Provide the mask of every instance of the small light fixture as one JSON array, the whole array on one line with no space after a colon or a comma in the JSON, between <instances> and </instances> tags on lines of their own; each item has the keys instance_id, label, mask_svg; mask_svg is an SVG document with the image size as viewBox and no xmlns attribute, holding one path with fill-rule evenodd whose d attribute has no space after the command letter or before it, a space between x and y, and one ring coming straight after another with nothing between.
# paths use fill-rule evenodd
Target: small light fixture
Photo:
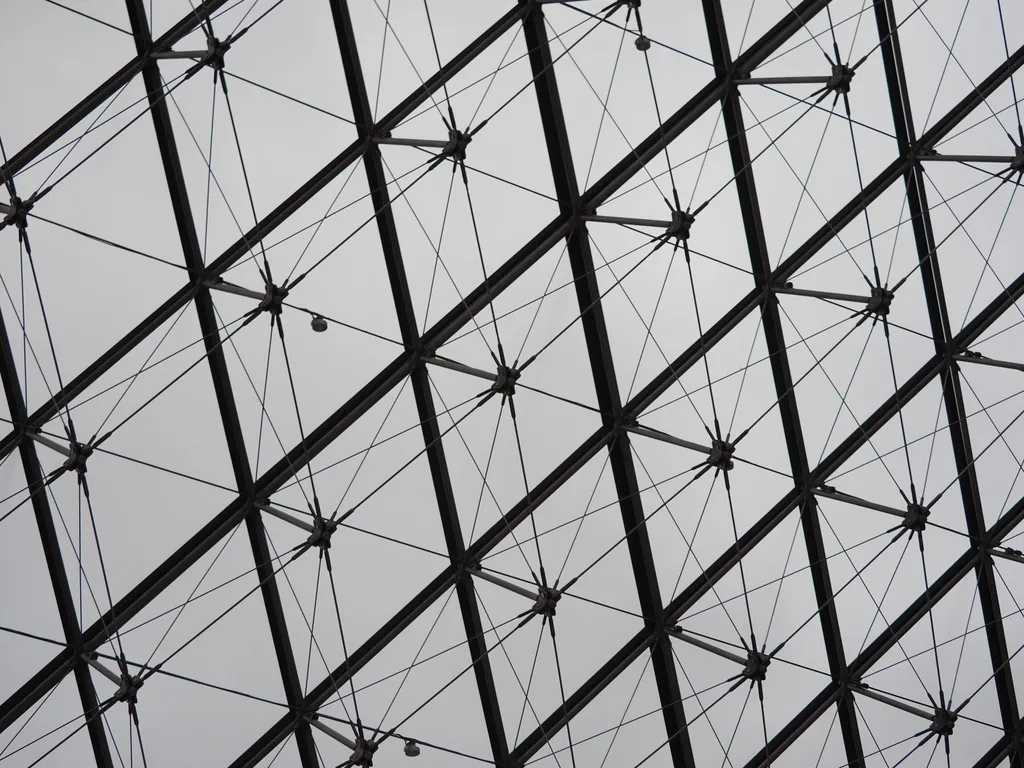
<instances>
[{"instance_id":1,"label":"small light fixture","mask_svg":"<svg viewBox=\"0 0 1024 768\"><path fill-rule=\"evenodd\" d=\"M651 40L641 33L635 40L634 45L638 51L646 51L650 49L651 45Z\"/></svg>"},{"instance_id":2,"label":"small light fixture","mask_svg":"<svg viewBox=\"0 0 1024 768\"><path fill-rule=\"evenodd\" d=\"M409 739L405 740L404 753L407 757L416 757L420 755L421 751L420 747L414 740Z\"/></svg>"},{"instance_id":3,"label":"small light fixture","mask_svg":"<svg viewBox=\"0 0 1024 768\"><path fill-rule=\"evenodd\" d=\"M328 327L328 324L325 318L317 314L313 314L311 321L311 327L313 331L320 333L326 331Z\"/></svg>"}]
</instances>

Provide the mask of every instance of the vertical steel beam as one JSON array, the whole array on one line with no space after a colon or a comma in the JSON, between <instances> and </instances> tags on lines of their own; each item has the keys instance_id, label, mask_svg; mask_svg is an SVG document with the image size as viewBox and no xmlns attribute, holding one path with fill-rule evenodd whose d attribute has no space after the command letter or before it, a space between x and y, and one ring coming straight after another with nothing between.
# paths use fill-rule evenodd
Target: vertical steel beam
<instances>
[{"instance_id":1,"label":"vertical steel beam","mask_svg":"<svg viewBox=\"0 0 1024 768\"><path fill-rule=\"evenodd\" d=\"M203 259L175 139L158 64L149 54L153 47L143 0L126 0L128 13L139 56L143 58L142 74L148 96L158 145L186 266L196 285L194 300L235 480L240 494L251 499L254 490L252 473L226 362L214 305L209 289L201 284L204 268ZM274 574L273 560L260 511L252 505L244 519L253 555L287 703L295 709L301 704L303 696L280 594ZM317 768L318 760L309 723L301 719L296 729L296 744L303 768Z\"/></svg>"},{"instance_id":2,"label":"vertical steel beam","mask_svg":"<svg viewBox=\"0 0 1024 768\"><path fill-rule=\"evenodd\" d=\"M953 334L950 324L926 190L923 165L916 160L904 174L909 211L936 354L949 357L962 351L951 344ZM943 397L968 533L977 540L985 534L985 522L958 365L954 361L943 376ZM992 557L981 557L976 565L979 601L982 609L1002 724L1007 734L1015 734L1019 728L1020 716L1009 658ZM887 86L899 151L904 156L913 157L917 143L896 18L891 0L876 0L874 8ZM1024 763L1015 751L1012 764L1018 768Z\"/></svg>"},{"instance_id":3,"label":"vertical steel beam","mask_svg":"<svg viewBox=\"0 0 1024 768\"><path fill-rule=\"evenodd\" d=\"M329 0L359 139L364 142L364 164L402 339L409 349L420 349L421 343L388 188L388 180L378 144L373 141L374 119L358 53L356 35L346 0ZM427 369L421 361L417 361L410 375L411 383L448 554L454 566L464 567L466 550ZM504 768L508 758L508 745L478 602L469 575L463 572L455 584L485 723L495 765Z\"/></svg>"},{"instance_id":4,"label":"vertical steel beam","mask_svg":"<svg viewBox=\"0 0 1024 768\"><path fill-rule=\"evenodd\" d=\"M622 413L622 405L587 226L580 218L580 193L541 4L533 4L523 21L524 32L553 179L561 213L576 220L566 242L597 399L604 425L609 429L616 429ZM695 764L672 647L660 623L664 608L628 433L619 430L609 445L609 456L642 616L654 638L651 644L651 663L657 687L673 763L678 768L692 768Z\"/></svg>"},{"instance_id":5,"label":"vertical steel beam","mask_svg":"<svg viewBox=\"0 0 1024 768\"><path fill-rule=\"evenodd\" d=\"M79 649L82 643L82 635L47 495L48 483L42 472L34 441L23 435L17 446L29 491L33 510L65 640L70 648ZM71 668L75 677L94 757L99 768L113 768L110 750L104 730L104 718L96 716L99 705L89 666L74 658ZM0 382L3 386L11 418L16 428L24 430L27 419L27 410L6 325L0 312Z\"/></svg>"},{"instance_id":6,"label":"vertical steel beam","mask_svg":"<svg viewBox=\"0 0 1024 768\"><path fill-rule=\"evenodd\" d=\"M739 95L735 84L729 84L722 99L723 117L735 178L735 184L755 281L759 288L769 289L772 272ZM766 290L761 313L762 325L778 399L779 414L785 436L791 469L798 490L807 490L810 472L786 343L777 302L772 294ZM800 502L801 521L829 669L834 681L843 683L846 669L845 654L816 504L809 494ZM725 18L720 0L704 0L703 4L714 66L720 77L732 79L734 66L729 47ZM859 768L864 765L864 755L854 703L851 696L841 696L838 701L838 716L849 766Z\"/></svg>"}]
</instances>

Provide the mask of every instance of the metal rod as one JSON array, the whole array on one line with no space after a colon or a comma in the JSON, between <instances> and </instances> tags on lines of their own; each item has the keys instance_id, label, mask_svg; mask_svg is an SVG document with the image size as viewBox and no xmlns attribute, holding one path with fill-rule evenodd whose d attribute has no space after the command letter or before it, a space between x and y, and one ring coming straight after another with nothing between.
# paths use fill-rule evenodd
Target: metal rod
<instances>
[{"instance_id":1,"label":"metal rod","mask_svg":"<svg viewBox=\"0 0 1024 768\"><path fill-rule=\"evenodd\" d=\"M27 432L29 437L39 443L69 458L73 455L70 448L59 443L41 434L34 432Z\"/></svg>"},{"instance_id":2,"label":"metal rod","mask_svg":"<svg viewBox=\"0 0 1024 768\"><path fill-rule=\"evenodd\" d=\"M520 585L505 580L495 575L478 568L472 568L467 571L477 577L481 578L494 584L533 600L538 598L537 592L528 590Z\"/></svg>"},{"instance_id":3,"label":"metal rod","mask_svg":"<svg viewBox=\"0 0 1024 768\"><path fill-rule=\"evenodd\" d=\"M585 215L580 217L582 220L590 222L608 223L639 226L644 226L662 228L666 229L672 225L671 221L627 217L594 215Z\"/></svg>"},{"instance_id":4,"label":"metal rod","mask_svg":"<svg viewBox=\"0 0 1024 768\"><path fill-rule=\"evenodd\" d=\"M777 293L826 299L864 303L870 303L871 297L841 293L803 289L799 289L790 287L778 287L773 289Z\"/></svg>"},{"instance_id":5,"label":"metal rod","mask_svg":"<svg viewBox=\"0 0 1024 768\"><path fill-rule=\"evenodd\" d=\"M102 675L110 680L117 686L121 686L124 682L121 676L116 675L97 660L94 654L84 652L81 657Z\"/></svg>"},{"instance_id":6,"label":"metal rod","mask_svg":"<svg viewBox=\"0 0 1024 768\"><path fill-rule=\"evenodd\" d=\"M831 76L795 76L791 77L756 77L740 79L733 81L739 85L755 84L759 85L782 84L823 84L829 82Z\"/></svg>"},{"instance_id":7,"label":"metal rod","mask_svg":"<svg viewBox=\"0 0 1024 768\"><path fill-rule=\"evenodd\" d=\"M632 426L624 428L629 432L639 435L682 447L698 452L710 455L712 451L711 448L670 435L641 426Z\"/></svg>"},{"instance_id":8,"label":"metal rod","mask_svg":"<svg viewBox=\"0 0 1024 768\"><path fill-rule=\"evenodd\" d=\"M210 52L209 48L202 50L180 51L163 51L153 52L149 55L154 59L201 59L206 57Z\"/></svg>"},{"instance_id":9,"label":"metal rod","mask_svg":"<svg viewBox=\"0 0 1024 768\"><path fill-rule=\"evenodd\" d=\"M919 157L920 160L934 162L956 162L979 163L1012 164L1016 158L1012 156L969 155L925 154Z\"/></svg>"},{"instance_id":10,"label":"metal rod","mask_svg":"<svg viewBox=\"0 0 1024 768\"><path fill-rule=\"evenodd\" d=\"M308 716L305 718L309 724L338 741L350 749L355 750L359 747L355 742L329 726L320 721L319 719Z\"/></svg>"},{"instance_id":11,"label":"metal rod","mask_svg":"<svg viewBox=\"0 0 1024 768\"><path fill-rule=\"evenodd\" d=\"M427 358L423 358L423 362L433 365L474 376L490 381L496 381L497 377L497 373L492 373L456 362L440 358L432 357Z\"/></svg>"},{"instance_id":12,"label":"metal rod","mask_svg":"<svg viewBox=\"0 0 1024 768\"><path fill-rule=\"evenodd\" d=\"M259 292L230 283L222 281L204 281L204 285L211 290L216 290L262 301L266 296L266 292Z\"/></svg>"},{"instance_id":13,"label":"metal rod","mask_svg":"<svg viewBox=\"0 0 1024 768\"><path fill-rule=\"evenodd\" d=\"M847 494L837 491L827 492L819 489L815 489L811 492L816 496L823 498L829 498L865 508L878 511L899 517L902 519L906 519L906 511L902 511L895 508L869 501Z\"/></svg>"},{"instance_id":14,"label":"metal rod","mask_svg":"<svg viewBox=\"0 0 1024 768\"><path fill-rule=\"evenodd\" d=\"M702 640L683 632L680 628L672 628L666 629L666 633L675 638L692 645L700 648L724 658L735 662L743 666L747 664L747 659L724 650Z\"/></svg>"},{"instance_id":15,"label":"metal rod","mask_svg":"<svg viewBox=\"0 0 1024 768\"><path fill-rule=\"evenodd\" d=\"M374 137L373 141L378 144L397 145L416 147L421 147L438 148L443 149L449 147L449 141L443 140L417 139L386 137Z\"/></svg>"},{"instance_id":16,"label":"metal rod","mask_svg":"<svg viewBox=\"0 0 1024 768\"><path fill-rule=\"evenodd\" d=\"M957 361L997 367L1024 371L1024 363L1018 363L1007 361L998 360L982 357L977 357L961 355L954 355L953 359Z\"/></svg>"},{"instance_id":17,"label":"metal rod","mask_svg":"<svg viewBox=\"0 0 1024 768\"><path fill-rule=\"evenodd\" d=\"M284 511L262 502L256 502L254 506L261 510L308 532L313 534L314 530L312 525Z\"/></svg>"},{"instance_id":18,"label":"metal rod","mask_svg":"<svg viewBox=\"0 0 1024 768\"><path fill-rule=\"evenodd\" d=\"M1024 564L1024 556L1019 555L996 549L988 549L989 554L1005 559Z\"/></svg>"},{"instance_id":19,"label":"metal rod","mask_svg":"<svg viewBox=\"0 0 1024 768\"><path fill-rule=\"evenodd\" d=\"M904 702L890 697L865 687L857 686L853 688L855 692L902 710L930 721L934 720L934 714L930 712L920 709Z\"/></svg>"}]
</instances>

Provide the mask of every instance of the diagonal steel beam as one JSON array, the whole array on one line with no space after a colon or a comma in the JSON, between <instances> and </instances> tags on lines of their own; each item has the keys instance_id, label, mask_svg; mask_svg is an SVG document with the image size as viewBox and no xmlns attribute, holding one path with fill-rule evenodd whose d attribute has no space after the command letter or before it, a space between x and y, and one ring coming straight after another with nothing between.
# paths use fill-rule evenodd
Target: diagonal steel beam
<instances>
[{"instance_id":1,"label":"diagonal steel beam","mask_svg":"<svg viewBox=\"0 0 1024 768\"><path fill-rule=\"evenodd\" d=\"M905 171L907 199L932 333L938 354L956 354L963 350L948 346L952 336L926 191L923 165L919 161ZM985 522L958 365L953 363L943 379L943 396L968 533L976 537L983 534ZM977 563L978 591L992 666L995 672L995 686L1003 727L1010 735L1019 728L1020 714L1008 654L994 567L991 558L981 558ZM875 2L875 14L894 125L901 154L910 154L916 141L913 117L901 50L897 19L891 0ZM1011 762L1015 768L1024 763L1016 752Z\"/></svg>"},{"instance_id":2,"label":"diagonal steel beam","mask_svg":"<svg viewBox=\"0 0 1024 768\"><path fill-rule=\"evenodd\" d=\"M134 77L141 72L150 56L141 53L125 65L28 144L9 159L8 163L0 168L0 179L14 177L34 161L70 130L81 123L91 112L116 93ZM160 50L169 49L200 26L200 18L213 13L226 4L228 0L204 0L153 43L154 47Z\"/></svg>"},{"instance_id":3,"label":"diagonal steel beam","mask_svg":"<svg viewBox=\"0 0 1024 768\"><path fill-rule=\"evenodd\" d=\"M70 660L62 669L53 684L57 684L69 672L73 672L77 686L94 758L98 768L113 768L111 755L104 728L105 719L95 716L100 707L89 666L82 661L78 651L81 647L82 635L48 498L49 482L42 472L34 441L23 436L18 445L19 455L30 491L31 504L39 533L42 548ZM26 419L26 406L6 325L0 312L0 377L11 417L16 427L21 431Z\"/></svg>"},{"instance_id":4,"label":"diagonal steel beam","mask_svg":"<svg viewBox=\"0 0 1024 768\"><path fill-rule=\"evenodd\" d=\"M934 580L927 590L914 601L889 624L888 631L882 633L851 662L847 671L847 679L855 681L862 677L919 621L926 617L931 608L972 572L977 572L979 562L992 559L984 547L973 547L967 551ZM773 738L765 755L759 755L748 763L746 768L766 766L826 711L840 693L841 685L832 681ZM988 548L997 546L1024 521L1024 498L1020 498L995 524L984 533ZM1011 741L1018 737L1003 736L991 752L1009 748ZM991 764L983 760L978 766Z\"/></svg>"},{"instance_id":5,"label":"diagonal steel beam","mask_svg":"<svg viewBox=\"0 0 1024 768\"><path fill-rule=\"evenodd\" d=\"M55 416L59 410L73 401L192 299L201 281L197 279L180 289L32 414L27 423L40 427ZM219 257L206 267L203 277L209 279L216 278L249 254L251 248L278 228L293 214L361 157L368 145L365 140L358 138L340 153L235 242ZM374 126L374 133L385 133L394 129L519 20L524 9L515 6L501 17L386 115ZM0 456L12 450L18 437L17 431L11 431L0 443Z\"/></svg>"},{"instance_id":6,"label":"diagonal steel beam","mask_svg":"<svg viewBox=\"0 0 1024 768\"><path fill-rule=\"evenodd\" d=\"M152 44L143 0L126 0L129 19L139 54L144 60L142 74L149 100L157 141L186 266L193 277L199 279L204 270L203 257L189 200L157 60L150 56ZM225 356L215 308L209 289L199 284L194 299L216 398L236 484L240 495L252 498L253 478ZM274 572L273 558L259 508L252 505L244 519L287 703L297 708L303 696L280 594ZM303 720L296 729L296 744L303 768L317 768L318 761L310 725ZM223 80L225 99L229 97Z\"/></svg>"},{"instance_id":7,"label":"diagonal steel beam","mask_svg":"<svg viewBox=\"0 0 1024 768\"><path fill-rule=\"evenodd\" d=\"M727 134L739 205L756 285L763 290L771 287L771 266L738 89L733 83L722 98L723 122ZM792 474L798 490L806 490L810 471L786 342L777 300L767 291L761 309L761 323L772 370L781 422L786 442ZM845 651L836 608L817 507L812 498L806 497L801 503L800 517L828 664L834 681L842 681L845 670ZM722 77L733 78L734 72L727 34L725 17L720 0L704 0L704 10L714 65ZM853 697L842 697L838 703L838 718L849 766L860 768L864 765L864 752Z\"/></svg>"},{"instance_id":8,"label":"diagonal steel beam","mask_svg":"<svg viewBox=\"0 0 1024 768\"><path fill-rule=\"evenodd\" d=\"M605 428L615 429L622 412L622 404L589 235L585 224L580 218L580 194L542 6L534 4L524 20L524 31L552 175L561 214L577 221L567 235L566 243L598 405ZM682 702L682 695L670 640L656 624L663 610L663 603L628 433L621 430L608 446L610 465L616 490L641 612L656 639L651 645L651 664L661 704L673 765L677 768L693 768L695 761Z\"/></svg>"},{"instance_id":9,"label":"diagonal steel beam","mask_svg":"<svg viewBox=\"0 0 1024 768\"><path fill-rule=\"evenodd\" d=\"M408 353L398 358L257 482L261 496L272 492L407 374L414 360ZM104 618L114 627L121 627L181 572L228 532L245 513L245 500L240 499L223 511L122 600L115 613ZM901 174L909 159L897 160L820 230L775 273L778 279L796 270ZM625 409L638 414L697 359L703 343L716 341L758 303L760 296L755 290L716 324L671 367L653 380ZM1024 47L1011 56L1004 67L988 78L922 138L921 145L928 148L953 128L959 120L1022 64ZM62 653L0 707L0 730L51 686L69 659ZM372 658L391 633L396 632L430 604L432 586L452 574L446 572L374 636L374 641L355 651L340 672L348 672ZM602 428L541 483L531 502L538 505L613 436ZM963 342L968 344L1024 291L1024 280L1018 280L975 318L963 334ZM501 269L504 281L537 251L546 251L565 231L566 223L557 220L543 230ZM527 516L531 505L520 503L494 528L469 549L480 554L497 545L509 527ZM677 126L714 104L714 87L700 93L674 117ZM461 327L458 317L463 311L461 307L424 336L424 341L447 338ZM912 379L915 386L921 387L940 370L942 361L932 361ZM782 513L773 512L741 543L759 540ZM257 744L286 736L293 723L276 724ZM307 695L307 701L323 701L332 689L327 680ZM97 644L103 641L104 629L98 622L84 634ZM728 570L741 551L723 556L718 572ZM852 452L865 436L854 434L840 448ZM648 154L660 131L643 144ZM610 194L607 180L601 191ZM619 170L617 177L621 185L624 178ZM477 289L482 294L490 284Z\"/></svg>"},{"instance_id":10,"label":"diagonal steel beam","mask_svg":"<svg viewBox=\"0 0 1024 768\"><path fill-rule=\"evenodd\" d=\"M373 115L358 54L356 35L346 0L329 0L359 138L367 144L363 158L384 257L388 272L402 340L408 348L418 348L419 332L388 189L388 181L379 147L374 141ZM426 365L420 362L411 370L411 383L448 555L454 566L465 566L465 544ZM470 576L464 572L455 585L494 764L503 768L507 760L508 748L504 725L479 607Z\"/></svg>"}]
</instances>

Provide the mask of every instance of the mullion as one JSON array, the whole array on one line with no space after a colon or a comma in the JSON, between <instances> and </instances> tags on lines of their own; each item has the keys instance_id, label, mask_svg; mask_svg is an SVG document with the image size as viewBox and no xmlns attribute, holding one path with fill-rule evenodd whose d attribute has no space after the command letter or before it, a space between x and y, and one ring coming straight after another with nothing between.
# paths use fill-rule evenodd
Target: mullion
<instances>
[{"instance_id":1,"label":"mullion","mask_svg":"<svg viewBox=\"0 0 1024 768\"><path fill-rule=\"evenodd\" d=\"M141 70L148 94L155 132L186 265L192 275L198 276L204 273L204 257L190 205L169 111L163 96L165 90L156 60L147 56L152 44L143 0L125 0L139 55L148 58ZM200 288L195 292L194 300L205 345L213 384L236 483L240 494L251 494L254 483L239 416L223 350L212 298L208 289ZM294 708L302 699L303 693L274 570L267 565L270 557L266 534L258 509L250 506L245 520L271 635L287 701ZM296 743L303 768L318 768L310 725L303 721L296 729ZM259 236L259 224L257 220L256 229Z\"/></svg>"},{"instance_id":2,"label":"mullion","mask_svg":"<svg viewBox=\"0 0 1024 768\"><path fill-rule=\"evenodd\" d=\"M736 190L754 276L758 287L769 287L772 273L752 166L753 159L748 145L738 90L733 86L722 97L725 130L728 137ZM810 481L810 469L778 305L771 296L765 296L761 321L778 399L778 414L781 421L793 475L799 492ZM808 499L801 503L801 519L824 643L830 671L834 680L841 680L846 659L817 507ZM704 11L713 58L717 71L731 71L732 63L721 0L703 0ZM864 754L857 717L850 697L844 697L838 703L840 724L848 761L855 765L863 764ZM770 756L766 743L764 757Z\"/></svg>"},{"instance_id":3,"label":"mullion","mask_svg":"<svg viewBox=\"0 0 1024 768\"><path fill-rule=\"evenodd\" d=\"M905 179L914 237L920 259L921 276L937 355L955 350L938 261L922 166L917 163L907 168ZM968 533L975 538L985 530L985 521L958 367L949 365L948 386L943 387L943 397ZM1020 716L1012 673L1008 661L1008 652L991 558L981 558L976 566L980 599L992 666L995 671L995 685L1003 727L1011 734L1019 728ZM876 20L892 114L901 154L909 153L917 140L897 27L891 25L896 15L890 0L875 5ZM1016 754L1012 764L1017 768L1024 763Z\"/></svg>"},{"instance_id":4,"label":"mullion","mask_svg":"<svg viewBox=\"0 0 1024 768\"><path fill-rule=\"evenodd\" d=\"M541 9L534 6L524 19L523 25L547 152L560 209L563 213L579 209L580 197L547 31L547 24ZM580 223L567 233L567 250L575 285L584 336L599 408L605 425L610 426L622 410L610 342L595 274L594 259L585 225ZM620 509L642 615L656 618L664 609L639 489L639 485L628 437L622 432L608 446L611 468L617 494L622 500ZM652 663L673 762L676 768L693 768L695 761L681 701L680 685L668 637L660 637L651 645ZM566 727L570 718L563 698L562 712ZM578 66L567 47L566 53L574 65ZM653 626L653 618L644 623Z\"/></svg>"},{"instance_id":5,"label":"mullion","mask_svg":"<svg viewBox=\"0 0 1024 768\"><path fill-rule=\"evenodd\" d=\"M387 267L398 322L404 344L418 348L419 333L387 183L387 178L379 147L372 145L362 154L385 262ZM427 370L422 362L418 362L410 374L430 473L448 553L453 563L463 563L466 553L460 521ZM501 767L507 759L508 749L501 711L480 615L479 605L468 575L461 574L456 584L464 628L470 651L482 710L495 763ZM357 131L360 141L368 140L375 128L365 80L357 51L356 34L346 0L329 0Z\"/></svg>"}]
</instances>

